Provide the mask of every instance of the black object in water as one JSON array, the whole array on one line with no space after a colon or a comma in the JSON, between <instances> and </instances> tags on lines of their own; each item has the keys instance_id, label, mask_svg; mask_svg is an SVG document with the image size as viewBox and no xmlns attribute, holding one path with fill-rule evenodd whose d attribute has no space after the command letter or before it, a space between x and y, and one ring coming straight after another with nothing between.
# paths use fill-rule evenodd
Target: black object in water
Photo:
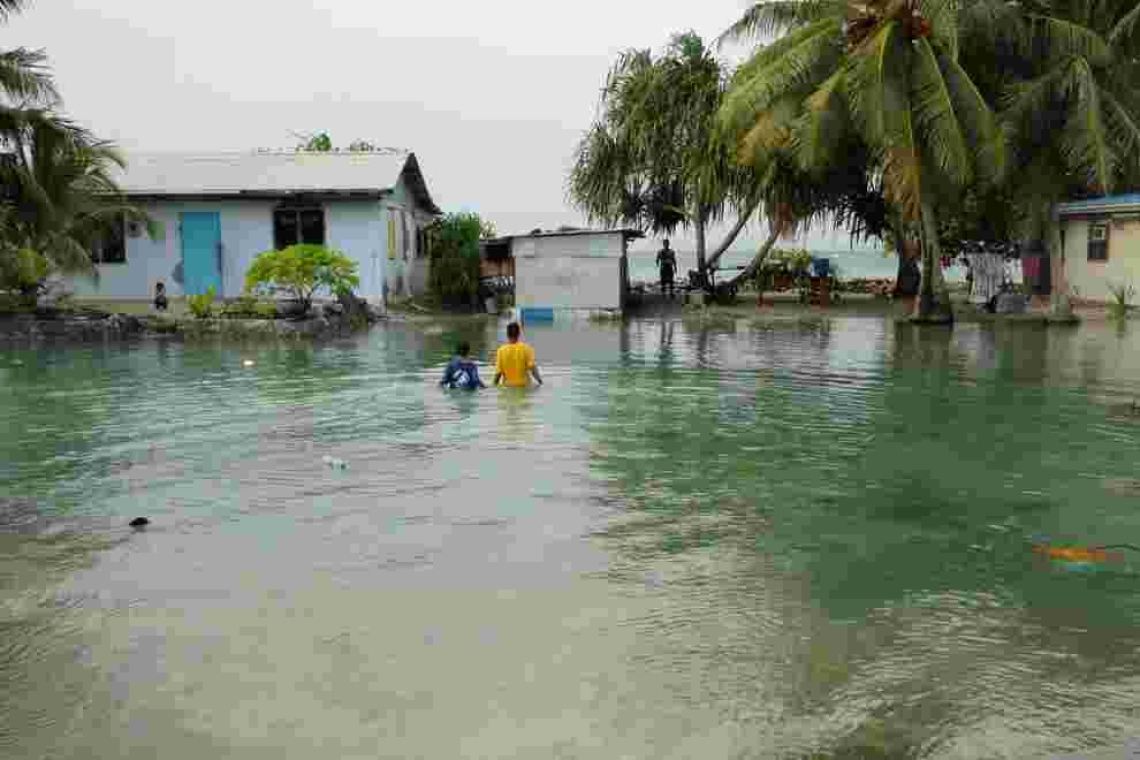
<instances>
[{"instance_id":1,"label":"black object in water","mask_svg":"<svg viewBox=\"0 0 1140 760\"><path fill-rule=\"evenodd\" d=\"M142 528L148 526L150 523L149 519L144 517L139 517L132 520L129 525L134 528Z\"/></svg>"}]
</instances>

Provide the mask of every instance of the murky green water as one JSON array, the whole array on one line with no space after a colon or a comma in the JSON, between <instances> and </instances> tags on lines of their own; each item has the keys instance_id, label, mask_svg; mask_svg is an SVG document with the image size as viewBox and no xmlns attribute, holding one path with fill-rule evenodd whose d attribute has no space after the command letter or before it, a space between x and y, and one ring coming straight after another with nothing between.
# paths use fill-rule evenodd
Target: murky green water
<instances>
[{"instance_id":1,"label":"murky green water","mask_svg":"<svg viewBox=\"0 0 1140 760\"><path fill-rule=\"evenodd\" d=\"M1140 420L1126 411L1140 391L1140 331L1105 327L911 330L869 317L703 331L678 322L529 332L549 383L535 392L442 393L434 385L450 344L464 336L487 359L503 326L461 333L393 325L354 342L314 350L141 347L0 352L0 700L0 756L7 758L587 758L1030 757L1119 745L1137 732L1140 697L1140 551L1111 569L1081 570L1043 560L1028 549L1033 536L1086 545L1140 541ZM125 523L143 513L155 524L134 534ZM328 468L324 455L348 460L348 471Z\"/></svg>"}]
</instances>

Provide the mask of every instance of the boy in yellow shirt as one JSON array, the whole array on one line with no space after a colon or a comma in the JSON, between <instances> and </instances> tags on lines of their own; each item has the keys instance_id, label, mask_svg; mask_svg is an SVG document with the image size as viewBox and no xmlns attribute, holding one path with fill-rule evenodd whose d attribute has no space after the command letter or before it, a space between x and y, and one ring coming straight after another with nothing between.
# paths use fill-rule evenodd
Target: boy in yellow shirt
<instances>
[{"instance_id":1,"label":"boy in yellow shirt","mask_svg":"<svg viewBox=\"0 0 1140 760\"><path fill-rule=\"evenodd\" d=\"M518 323L512 321L507 327L508 343L497 350L494 384L498 385L501 379L509 387L527 387L530 374L540 386L544 383L535 361L535 354L533 348L520 340L521 329Z\"/></svg>"}]
</instances>

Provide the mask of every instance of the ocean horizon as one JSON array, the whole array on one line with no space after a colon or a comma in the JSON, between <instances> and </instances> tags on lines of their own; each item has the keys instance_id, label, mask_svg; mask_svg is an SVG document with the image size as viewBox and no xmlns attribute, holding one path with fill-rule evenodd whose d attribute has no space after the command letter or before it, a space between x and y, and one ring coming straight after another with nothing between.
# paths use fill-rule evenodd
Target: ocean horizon
<instances>
[{"instance_id":1,"label":"ocean horizon","mask_svg":"<svg viewBox=\"0 0 1140 760\"><path fill-rule=\"evenodd\" d=\"M871 278L895 279L898 263L895 254L885 254L882 249L860 250L810 249L814 257L827 259L840 279ZM658 282L659 276L656 261L656 250L642 250L628 252L630 282ZM747 266L755 255L754 251L742 250L738 251L730 250L724 254L718 264L721 270ZM677 281L686 280L688 271L696 269L696 255L693 249L676 249L678 268ZM955 266L943 271L946 279L952 281L965 281L965 272L963 268ZM723 271L723 277L730 277L733 272Z\"/></svg>"}]
</instances>

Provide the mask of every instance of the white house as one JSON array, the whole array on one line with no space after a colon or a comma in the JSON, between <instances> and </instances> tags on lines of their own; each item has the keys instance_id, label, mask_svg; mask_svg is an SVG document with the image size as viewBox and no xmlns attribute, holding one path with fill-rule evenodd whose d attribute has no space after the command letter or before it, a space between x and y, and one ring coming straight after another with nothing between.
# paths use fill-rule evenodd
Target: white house
<instances>
[{"instance_id":1,"label":"white house","mask_svg":"<svg viewBox=\"0 0 1140 760\"><path fill-rule=\"evenodd\" d=\"M524 321L587 314L608 311L620 311L624 308L628 284L627 244L630 239L641 237L642 233L636 230L573 230L538 232L490 241L494 243L509 242L514 264L516 304Z\"/></svg>"},{"instance_id":2,"label":"white house","mask_svg":"<svg viewBox=\"0 0 1140 760\"><path fill-rule=\"evenodd\" d=\"M1061 256L1059 272L1077 300L1094 302L1108 302L1112 300L1112 287L1132 285L1140 289L1140 194L1106 197L1060 204L1057 208Z\"/></svg>"},{"instance_id":3,"label":"white house","mask_svg":"<svg viewBox=\"0 0 1140 760\"><path fill-rule=\"evenodd\" d=\"M387 294L421 294L426 284L427 265L423 229L441 213L432 199L414 153L396 151L365 153L331 152L259 151L215 154L177 153L127 155L128 165L117 178L125 193L157 222L162 235L152 240L139 225L127 224L93 250L100 278L75 278L70 282L74 295L122 300L152 298L157 283L163 282L170 296L201 294L213 285L218 296L229 298L242 294L245 273L257 254L300 242L328 245L358 262L359 295L380 304Z\"/></svg>"}]
</instances>

